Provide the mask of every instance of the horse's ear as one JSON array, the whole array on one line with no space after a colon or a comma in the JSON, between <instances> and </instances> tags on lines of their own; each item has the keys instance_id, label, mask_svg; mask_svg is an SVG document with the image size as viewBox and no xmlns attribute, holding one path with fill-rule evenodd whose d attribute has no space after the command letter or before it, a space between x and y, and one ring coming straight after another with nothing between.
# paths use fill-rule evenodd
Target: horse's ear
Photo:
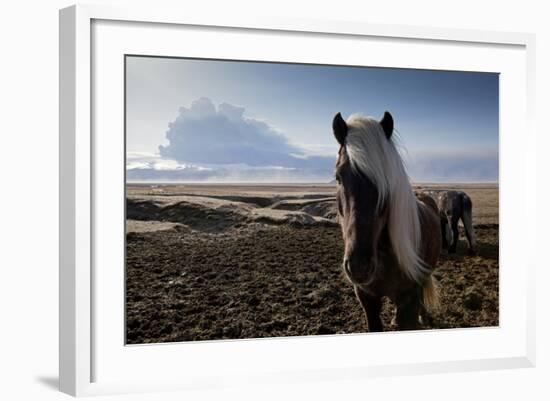
<instances>
[{"instance_id":1,"label":"horse's ear","mask_svg":"<svg viewBox=\"0 0 550 401\"><path fill-rule=\"evenodd\" d=\"M393 118L389 112L385 111L384 115L380 123L387 138L389 140L393 132L394 126Z\"/></svg>"},{"instance_id":2,"label":"horse's ear","mask_svg":"<svg viewBox=\"0 0 550 401\"><path fill-rule=\"evenodd\" d=\"M335 116L333 120L332 126L333 128L333 132L336 139L341 146L344 146L346 135L347 137L348 127L345 121L342 117L340 112L338 112Z\"/></svg>"}]
</instances>

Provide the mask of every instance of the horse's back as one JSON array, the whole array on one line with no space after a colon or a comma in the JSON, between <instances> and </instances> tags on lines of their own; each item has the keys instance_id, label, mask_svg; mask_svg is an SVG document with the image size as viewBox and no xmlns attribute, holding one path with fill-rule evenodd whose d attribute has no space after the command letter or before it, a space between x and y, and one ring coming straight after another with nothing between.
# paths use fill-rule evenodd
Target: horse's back
<instances>
[{"instance_id":1,"label":"horse's back","mask_svg":"<svg viewBox=\"0 0 550 401\"><path fill-rule=\"evenodd\" d=\"M437 202L429 195L421 192L416 194L418 204L419 216L421 224L422 236L422 259L432 268L434 268L439 258L442 243L439 212L439 208Z\"/></svg>"},{"instance_id":2,"label":"horse's back","mask_svg":"<svg viewBox=\"0 0 550 401\"><path fill-rule=\"evenodd\" d=\"M425 205L430 209L437 215L439 214L439 208L436 202L433 197L426 193L422 192L415 192L416 196L419 201Z\"/></svg>"},{"instance_id":3,"label":"horse's back","mask_svg":"<svg viewBox=\"0 0 550 401\"><path fill-rule=\"evenodd\" d=\"M441 191L438 197L439 205L440 209L441 209L450 216L460 217L466 208L471 210L472 204L470 197L463 191L451 190L446 191Z\"/></svg>"},{"instance_id":4,"label":"horse's back","mask_svg":"<svg viewBox=\"0 0 550 401\"><path fill-rule=\"evenodd\" d=\"M462 213L472 210L472 202L470 197L465 192L457 190L429 190L427 191L416 192L418 198L421 194L423 198L430 197L434 200L438 208L438 212L451 218L452 217L458 218L464 214Z\"/></svg>"}]
</instances>

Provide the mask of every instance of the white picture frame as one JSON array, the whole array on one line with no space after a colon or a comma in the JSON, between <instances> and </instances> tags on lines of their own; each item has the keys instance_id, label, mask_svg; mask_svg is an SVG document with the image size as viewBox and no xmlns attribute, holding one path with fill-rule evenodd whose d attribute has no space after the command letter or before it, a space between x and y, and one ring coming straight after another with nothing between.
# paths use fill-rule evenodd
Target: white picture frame
<instances>
[{"instance_id":1,"label":"white picture frame","mask_svg":"<svg viewBox=\"0 0 550 401\"><path fill-rule=\"evenodd\" d=\"M179 344L126 347L118 339L110 345L109 334L122 330L117 312L112 320L102 309L108 300L120 310L117 293L124 288L116 285L121 276L114 277L113 286L105 287L105 275L96 272L98 262L114 254L98 253L97 236L104 227L101 219L109 214L118 225L123 202L114 212L105 211L98 193L107 193L109 185L124 185L115 173L111 183L97 179L109 169L117 169L125 155L118 151L123 132L110 135L114 145L107 148L107 139L96 140L94 134L104 121L118 120L112 127L118 127L124 116L107 117L96 97L108 96L101 85L111 81L110 90L118 91L122 70L114 70L112 81L108 69L129 49L154 54L174 55L169 43L155 51L161 38L191 29L198 35L238 35L243 38L255 34L272 43L273 53L260 55L258 49L224 45L224 53L215 53L218 58L292 60L297 55L284 40L329 42L333 39L354 45L361 41L383 41L387 45L425 46L428 53L437 47L441 61L403 60L399 54L380 65L416 68L487 70L503 74L505 90L501 91L501 183L501 215L506 224L501 224L501 262L520 260L517 255L533 246L529 238L515 238L509 227L524 224L525 232L534 233L535 208L527 203L527 191L512 191L514 185L534 188L536 183L535 158L535 134L533 129L534 91L534 34L491 32L345 22L265 18L216 19L208 15L187 15L180 10L166 10L153 7L120 9L103 6L79 5L60 10L60 380L60 390L74 396L101 394L243 385L250 381L276 383L346 377L356 379L378 376L535 366L534 275L536 260L524 257L515 271L505 269L501 281L501 313L505 314L498 328L383 334L208 342L191 346ZM406 350L406 343L433 348L456 342L472 345L467 349L461 347L420 360L416 354L404 352L394 358L371 352L368 359L340 351L374 344L379 350L389 346ZM190 361L200 356L210 363L221 357L231 360L217 370L197 365L187 373L185 379L177 374L127 369L127 375L117 375L120 366L153 366L163 360L169 368L182 361L182 354ZM122 106L115 95L111 112L120 114ZM314 59L311 53L303 61L328 62L322 54ZM142 30L148 30L148 39L134 45ZM460 65L453 61L453 54L465 53ZM209 49L195 51L192 56L207 57ZM517 300L509 300L511 285L516 287ZM298 355L300 360L292 361L279 355ZM359 59L340 62L363 65L364 61ZM523 141L518 141L511 133L519 130ZM492 60L482 54L495 48ZM479 59L475 59L467 52L477 52ZM93 297L101 290L101 302ZM323 359L315 359L322 349ZM264 366L267 359L271 366Z\"/></svg>"}]
</instances>

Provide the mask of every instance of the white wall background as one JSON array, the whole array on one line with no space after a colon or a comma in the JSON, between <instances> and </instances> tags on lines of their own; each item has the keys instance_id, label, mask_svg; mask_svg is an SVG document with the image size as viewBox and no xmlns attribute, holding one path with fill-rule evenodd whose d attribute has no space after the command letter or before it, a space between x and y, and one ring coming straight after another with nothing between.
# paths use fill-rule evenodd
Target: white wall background
<instances>
[{"instance_id":1,"label":"white wall background","mask_svg":"<svg viewBox=\"0 0 550 401\"><path fill-rule=\"evenodd\" d=\"M0 398L7 400L44 400L68 398L57 390L58 196L58 9L73 4L63 0L28 0L17 2L3 2L0 27L0 189ZM547 183L549 165L545 150L549 147L547 124L544 119L549 113L550 27L545 2L525 0L512 2L469 0L447 2L434 0L320 1L273 0L265 1L156 1L151 4L161 8L174 3L189 10L206 10L219 15L250 14L345 20L363 20L367 22L532 32L537 34L537 128L539 132L539 183ZM255 399L278 400L282 398L330 400L392 398L454 400L477 399L547 399L550 394L547 383L550 376L550 354L548 343L550 336L549 291L550 275L545 256L548 218L545 207L548 190L541 187L537 194L540 218L537 233L529 233L539 245L540 259L537 275L537 310L538 366L533 369L375 379L357 382L331 382L290 386L285 388L259 388L188 394L175 393L121 396L115 399L147 400L158 399ZM137 2L121 0L95 2L120 5Z\"/></svg>"}]
</instances>

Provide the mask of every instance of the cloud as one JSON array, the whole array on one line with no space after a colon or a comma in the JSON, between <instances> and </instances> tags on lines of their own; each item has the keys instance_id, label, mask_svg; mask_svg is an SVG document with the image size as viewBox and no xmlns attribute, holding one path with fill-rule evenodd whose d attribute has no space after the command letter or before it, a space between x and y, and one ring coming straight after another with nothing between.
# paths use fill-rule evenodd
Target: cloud
<instances>
[{"instance_id":1,"label":"cloud","mask_svg":"<svg viewBox=\"0 0 550 401\"><path fill-rule=\"evenodd\" d=\"M181 107L177 118L170 124L165 136L169 145L159 147L159 153L127 152L127 177L128 181L249 182L259 183L266 182L328 182L333 179L336 151L331 146L292 144L287 137L265 122L254 118L246 117L244 108L225 103L215 106L210 99L203 97L192 102L189 108ZM409 175L414 182L469 182L498 180L498 151L464 149L442 150L430 150L404 152L404 157Z\"/></svg>"},{"instance_id":2,"label":"cloud","mask_svg":"<svg viewBox=\"0 0 550 401\"><path fill-rule=\"evenodd\" d=\"M212 164L222 165L229 164L242 164L253 167L262 166L270 166L309 169L321 169L329 171L333 168L335 156L309 155L306 150L289 142L288 138L263 121L243 116L246 109L226 103L222 103L216 108L210 99L203 97L192 102L190 108L180 107L178 118L170 124L166 136L169 144L165 146L159 146L160 155L164 158L176 160L181 163Z\"/></svg>"}]
</instances>

